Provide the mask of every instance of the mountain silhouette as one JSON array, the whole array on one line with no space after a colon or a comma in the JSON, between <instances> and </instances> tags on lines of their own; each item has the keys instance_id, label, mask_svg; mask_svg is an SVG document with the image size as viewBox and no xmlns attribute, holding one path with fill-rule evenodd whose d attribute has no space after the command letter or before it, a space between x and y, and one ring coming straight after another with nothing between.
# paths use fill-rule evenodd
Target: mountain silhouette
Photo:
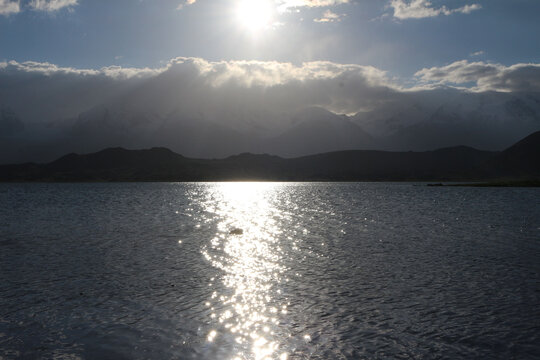
<instances>
[{"instance_id":1,"label":"mountain silhouette","mask_svg":"<svg viewBox=\"0 0 540 360\"><path fill-rule=\"evenodd\" d=\"M283 181L476 181L506 179L540 179L540 131L528 136L502 152L481 151L470 147L460 146L422 152L399 152L364 150L337 151L294 158L284 158L265 154L259 155L245 153L221 159L196 159L184 157L165 148L153 148L146 150L127 150L123 148L111 148L85 155L69 154L47 164L36 164L32 163L0 166L0 181L224 181L264 180Z\"/></svg>"}]
</instances>

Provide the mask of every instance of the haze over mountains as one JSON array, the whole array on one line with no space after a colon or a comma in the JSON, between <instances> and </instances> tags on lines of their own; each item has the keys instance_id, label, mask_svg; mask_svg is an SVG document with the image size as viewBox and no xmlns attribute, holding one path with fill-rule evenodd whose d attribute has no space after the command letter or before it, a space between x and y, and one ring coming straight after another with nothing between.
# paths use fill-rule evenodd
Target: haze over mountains
<instances>
[{"instance_id":1,"label":"haze over mountains","mask_svg":"<svg viewBox=\"0 0 540 360\"><path fill-rule=\"evenodd\" d=\"M35 162L49 162L69 152L88 153L111 147L140 148L165 147L185 156L199 158L221 158L245 152L272 154L287 158L340 150L359 150L423 151L462 145L484 150L497 151L506 148L525 136L540 129L540 95L535 86L513 86L512 91L470 90L437 85L406 89L395 84L380 70L366 66L344 65L323 62L303 64L300 68L285 64L249 62L210 63L199 59L175 59L162 70L107 68L98 71L63 68L41 63L4 63L0 68L0 163Z\"/></svg>"}]
</instances>

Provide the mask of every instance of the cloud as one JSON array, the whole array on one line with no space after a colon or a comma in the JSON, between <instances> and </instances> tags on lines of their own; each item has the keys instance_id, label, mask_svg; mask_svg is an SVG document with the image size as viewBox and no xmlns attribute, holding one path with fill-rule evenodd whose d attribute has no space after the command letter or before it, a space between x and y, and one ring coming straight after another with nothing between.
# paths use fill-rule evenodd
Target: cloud
<instances>
[{"instance_id":1,"label":"cloud","mask_svg":"<svg viewBox=\"0 0 540 360\"><path fill-rule=\"evenodd\" d=\"M540 91L540 64L517 64L510 66L463 60L441 67L425 68L415 73L416 86L407 89L389 77L385 71L374 67L354 64L339 64L327 61L306 62L300 65L273 61L222 61L212 62L204 59L179 57L171 60L161 68L129 68L118 66L111 66L98 69L79 69L38 62L0 62L0 105L11 105L15 112L27 120L38 121L45 119L52 121L64 118L75 117L80 113L111 99L118 93L128 93L132 90L139 94L136 99L130 95L129 105L147 111L152 108L156 113L165 114L177 111L192 114L204 113L207 118L220 118L222 114L241 108L253 108L253 111L279 109L290 111L303 107L319 106L337 113L352 113L373 109L411 93L453 87L458 91L479 92L489 91L508 92L529 92Z\"/></svg>"},{"instance_id":2,"label":"cloud","mask_svg":"<svg viewBox=\"0 0 540 360\"><path fill-rule=\"evenodd\" d=\"M62 9L63 8L69 8L78 5L78 0L32 0L29 4L30 8L36 11L54 12Z\"/></svg>"},{"instance_id":3,"label":"cloud","mask_svg":"<svg viewBox=\"0 0 540 360\"><path fill-rule=\"evenodd\" d=\"M484 55L486 53L483 51L478 51L471 53L469 56L473 57L478 56Z\"/></svg>"},{"instance_id":4,"label":"cloud","mask_svg":"<svg viewBox=\"0 0 540 360\"><path fill-rule=\"evenodd\" d=\"M350 0L277 0L278 11L289 11L290 9L302 7L327 7L339 5L346 4L350 3Z\"/></svg>"},{"instance_id":5,"label":"cloud","mask_svg":"<svg viewBox=\"0 0 540 360\"><path fill-rule=\"evenodd\" d=\"M184 105L188 107L200 102L201 98L208 100L208 108L214 108L212 99L217 103L223 103L224 99L232 97L236 100L229 102L226 107L258 107L270 109L287 109L291 111L295 109L312 106L322 106L330 110L341 113L350 113L366 106L371 106L372 101L378 102L382 93L388 93L399 87L388 79L386 72L374 67L351 64L339 64L326 61L308 62L298 66L292 64L272 61L227 61L211 62L198 58L179 58L171 60L161 76L176 78L179 84L188 81L205 94L188 94L182 87L175 88L174 92L183 93L192 100ZM179 80L179 74L186 76L189 80Z\"/></svg>"},{"instance_id":6,"label":"cloud","mask_svg":"<svg viewBox=\"0 0 540 360\"><path fill-rule=\"evenodd\" d=\"M26 126L25 132L18 135L17 145L9 145L0 138L0 163L23 160L44 161L72 151L90 152L111 146L122 146L138 148L150 146L168 146L187 155L196 156L221 156L246 150L234 133L257 144L259 136L279 136L291 123L291 118L297 111L312 107L320 107L338 113L353 113L392 99L398 92L397 88L382 70L369 66L318 61L296 65L289 63L253 61L224 61L212 62L197 58L177 58L168 62L163 68L149 69L110 67L99 69L79 69L38 62L0 62L0 107L11 110ZM53 144L39 150L35 150L36 144ZM224 151L223 143L228 142L231 146ZM214 139L210 133L223 134ZM190 131L202 131L197 137ZM28 153L17 149L28 148Z\"/></svg>"},{"instance_id":7,"label":"cloud","mask_svg":"<svg viewBox=\"0 0 540 360\"><path fill-rule=\"evenodd\" d=\"M20 12L20 5L18 0L14 1L10 0L0 0L0 15L9 16L10 14L14 14Z\"/></svg>"},{"instance_id":8,"label":"cloud","mask_svg":"<svg viewBox=\"0 0 540 360\"><path fill-rule=\"evenodd\" d=\"M330 10L326 10L321 18L317 18L313 20L316 22L322 22L320 23L329 22L339 22L344 15L342 14L337 14L333 12Z\"/></svg>"},{"instance_id":9,"label":"cloud","mask_svg":"<svg viewBox=\"0 0 540 360\"><path fill-rule=\"evenodd\" d=\"M441 15L445 15L447 16L456 13L470 14L473 11L481 9L481 4L475 4L467 5L453 9L448 9L445 5L437 9L433 7L431 2L427 0L412 0L408 2L405 0L392 0L389 6L394 10L394 17L402 20L405 19L417 19L431 17L435 17Z\"/></svg>"},{"instance_id":10,"label":"cloud","mask_svg":"<svg viewBox=\"0 0 540 360\"><path fill-rule=\"evenodd\" d=\"M49 77L53 77L59 75L74 75L83 77L100 76L104 76L116 79L129 79L135 77L145 77L157 74L161 71L160 69L138 68L124 68L117 66L104 67L98 70L88 69L79 69L68 67L59 67L54 64L43 62L39 62L29 61L20 63L15 61L10 61L8 62L0 62L0 74L4 75L17 74L35 74Z\"/></svg>"},{"instance_id":11,"label":"cloud","mask_svg":"<svg viewBox=\"0 0 540 360\"><path fill-rule=\"evenodd\" d=\"M423 69L416 73L417 87L404 88L381 69L355 64L339 64L327 61L307 62L299 65L274 61L208 61L202 58L174 58L160 68L153 69L112 66L99 69L80 69L39 62L0 62L0 107L24 123L24 129L7 136L0 134L0 162L29 161L48 161L69 152L90 152L113 146L137 148L165 146L188 156L219 157L245 151L280 154L280 143L271 142L303 121L311 121L311 114L320 114L323 135L329 120L350 121L342 117L315 110L300 118L295 115L311 107L323 108L337 114L357 114L354 121L371 134L388 136L420 123L422 132L418 135L413 132L388 140L392 149L430 149L441 146L485 144L485 148L499 148L538 128L540 119L540 98L532 93L523 96L523 103L504 104L517 96L512 91L538 91L540 87L540 64L518 64L510 66L462 61L444 67ZM457 89L453 84L474 83L474 91ZM513 113L526 115L521 117L526 124L516 122ZM311 147L305 154L323 150ZM503 123L507 125L490 128L492 123ZM323 136L330 143L335 140L332 136ZM487 116L482 111L488 107L492 109ZM454 127L454 123L465 124L460 128ZM474 135L470 135L470 128L476 129ZM498 90L486 93L482 90Z\"/></svg>"},{"instance_id":12,"label":"cloud","mask_svg":"<svg viewBox=\"0 0 540 360\"><path fill-rule=\"evenodd\" d=\"M198 1L196 0L185 0L185 1L179 4L176 9L179 10L183 9L186 6L192 5L196 3Z\"/></svg>"},{"instance_id":13,"label":"cloud","mask_svg":"<svg viewBox=\"0 0 540 360\"><path fill-rule=\"evenodd\" d=\"M540 64L526 64L522 63L509 66L482 62L469 62L466 60L461 60L442 67L425 68L419 71L415 74L423 83L448 84L463 84L472 83L477 85L470 90L477 91L525 92L536 92L540 91Z\"/></svg>"},{"instance_id":14,"label":"cloud","mask_svg":"<svg viewBox=\"0 0 540 360\"><path fill-rule=\"evenodd\" d=\"M78 116L78 114L117 97L120 92L128 94L131 88L138 94L136 98L130 96L129 106L140 108L142 112L152 111L163 114L179 111L185 114L204 114L208 118L220 118L222 114L242 108L253 108L255 112L264 109L283 109L288 111L311 106L320 106L339 113L352 113L384 100L400 88L388 78L385 72L374 67L351 64L340 64L324 61L309 62L298 66L290 63L251 61L227 61L211 62L198 58L177 58L170 61L165 67L156 69L143 69L112 66L96 70L61 67L49 63L31 62L0 62L0 104L8 105L26 121L55 121Z\"/></svg>"},{"instance_id":15,"label":"cloud","mask_svg":"<svg viewBox=\"0 0 540 360\"><path fill-rule=\"evenodd\" d=\"M540 64L517 64L509 66L463 60L441 67L425 68L415 73L416 86L407 89L389 77L385 71L374 67L355 64L340 64L327 61L316 61L295 65L291 63L272 61L208 61L204 59L179 57L171 60L161 68L129 68L118 66L111 66L98 69L80 69L39 62L0 62L0 102L10 103L10 99L23 101L31 94L36 97L32 101L42 102L40 95L50 100L48 107L61 108L63 103L70 103L66 98L76 97L85 105L77 111L84 111L86 106L97 105L92 98L105 99L115 89L126 89L136 85L151 84L153 88L138 88L139 92L151 98L158 93L159 103L169 103L161 109L178 107L183 104L188 108L198 108L213 107L212 102L221 103L232 96L239 96L235 101L257 104L266 104L271 108L287 108L292 109L310 106L320 106L338 113L351 113L375 107L402 94L418 91L427 91L441 85L454 87L458 90L471 83L473 92L490 91L509 92L540 91ZM43 114L36 103L36 113ZM141 103L150 101L141 96ZM45 92L41 95L40 88Z\"/></svg>"},{"instance_id":16,"label":"cloud","mask_svg":"<svg viewBox=\"0 0 540 360\"><path fill-rule=\"evenodd\" d=\"M64 119L77 116L80 112L85 111L100 103L106 102L110 98L132 86L158 74L161 70L157 69L126 68L115 66L111 66L96 70L90 69L78 69L58 66L50 63L8 61L10 62L0 62L0 106L7 106L11 108L26 122L55 122Z\"/></svg>"}]
</instances>

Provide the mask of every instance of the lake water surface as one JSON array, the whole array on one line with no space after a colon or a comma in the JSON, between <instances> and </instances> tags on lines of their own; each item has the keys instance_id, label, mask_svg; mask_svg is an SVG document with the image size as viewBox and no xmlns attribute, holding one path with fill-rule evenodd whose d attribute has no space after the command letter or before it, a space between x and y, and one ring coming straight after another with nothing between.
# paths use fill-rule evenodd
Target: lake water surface
<instances>
[{"instance_id":1,"label":"lake water surface","mask_svg":"<svg viewBox=\"0 0 540 360\"><path fill-rule=\"evenodd\" d=\"M0 358L103 359L458 359L463 358L540 359L540 189L433 187L383 183L147 183L143 184L0 184Z\"/></svg>"}]
</instances>

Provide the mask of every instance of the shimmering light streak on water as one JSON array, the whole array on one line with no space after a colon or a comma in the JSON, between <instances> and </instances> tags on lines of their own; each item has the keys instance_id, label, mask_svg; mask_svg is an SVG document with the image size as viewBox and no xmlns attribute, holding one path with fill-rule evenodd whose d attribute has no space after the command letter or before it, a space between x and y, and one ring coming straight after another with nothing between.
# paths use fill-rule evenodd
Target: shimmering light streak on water
<instances>
[{"instance_id":1,"label":"shimmering light streak on water","mask_svg":"<svg viewBox=\"0 0 540 360\"><path fill-rule=\"evenodd\" d=\"M225 286L222 291L214 292L208 304L213 311L211 315L215 326L208 337L208 341L213 341L217 334L226 332L233 336L238 346L236 356L240 358L267 359L279 357L284 360L288 354L280 351L280 344L275 334L280 324L280 314L286 314L287 306L280 294L280 285L287 281L286 274L287 269L281 262L284 255L278 239L282 232L279 226L280 219L283 215L280 210L273 207L272 201L277 191L281 191L279 184L236 183L226 183L212 186L208 191L204 206L209 213L213 213L221 219L217 227L218 231L202 248L202 253L211 264L222 272L213 281L222 282Z\"/></svg>"},{"instance_id":2,"label":"shimmering light streak on water","mask_svg":"<svg viewBox=\"0 0 540 360\"><path fill-rule=\"evenodd\" d=\"M403 359L540 359L540 189L433 187L403 183L258 183L129 184L0 184L0 359L202 359L206 360Z\"/></svg>"}]
</instances>

